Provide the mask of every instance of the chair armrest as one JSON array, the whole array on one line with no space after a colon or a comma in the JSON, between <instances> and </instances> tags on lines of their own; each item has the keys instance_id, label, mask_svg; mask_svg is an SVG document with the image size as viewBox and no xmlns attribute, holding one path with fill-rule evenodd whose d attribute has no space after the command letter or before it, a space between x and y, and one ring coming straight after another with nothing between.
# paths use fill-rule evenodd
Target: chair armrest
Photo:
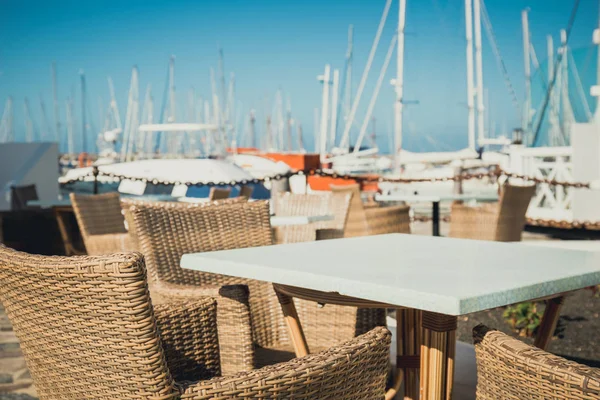
<instances>
[{"instance_id":1,"label":"chair armrest","mask_svg":"<svg viewBox=\"0 0 600 400\"><path fill-rule=\"evenodd\" d=\"M344 236L344 231L340 229L320 229L316 231L316 240L325 240L343 238Z\"/></svg>"},{"instance_id":2,"label":"chair armrest","mask_svg":"<svg viewBox=\"0 0 600 400\"><path fill-rule=\"evenodd\" d=\"M355 399L384 398L389 359L389 348L391 336L387 328L379 327L346 343L334 347L324 352L315 354L228 377L219 377L204 381L182 385L182 399L242 399L251 398L280 399L297 398L308 399L329 398L333 399L344 398L350 392Z\"/></svg>"},{"instance_id":3,"label":"chair armrest","mask_svg":"<svg viewBox=\"0 0 600 400\"><path fill-rule=\"evenodd\" d=\"M249 302L249 291L247 285L230 285L219 287L200 287L188 285L181 285L166 283L162 283L153 288L160 298L168 302L196 299L208 296L214 298L217 304L217 324L219 339L221 374L228 375L244 371L249 371L253 369L255 364L255 356Z\"/></svg>"},{"instance_id":4,"label":"chair armrest","mask_svg":"<svg viewBox=\"0 0 600 400\"><path fill-rule=\"evenodd\" d=\"M192 301L182 301L155 305L154 310L158 328L164 349L168 367L176 381L184 381L192 377L196 379L203 376L209 378L220 375L220 365L219 344L217 328L217 302L212 298L209 297Z\"/></svg>"},{"instance_id":5,"label":"chair armrest","mask_svg":"<svg viewBox=\"0 0 600 400\"><path fill-rule=\"evenodd\" d=\"M88 255L98 255L122 252L136 251L133 241L127 232L123 233L118 233L95 235L90 235L85 238L85 245Z\"/></svg>"}]
</instances>

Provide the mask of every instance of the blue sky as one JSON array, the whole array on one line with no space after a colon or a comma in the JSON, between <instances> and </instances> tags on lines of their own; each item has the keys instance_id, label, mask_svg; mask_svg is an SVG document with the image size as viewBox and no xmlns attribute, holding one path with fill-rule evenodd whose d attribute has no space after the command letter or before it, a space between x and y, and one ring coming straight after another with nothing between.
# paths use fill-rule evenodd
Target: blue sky
<instances>
[{"instance_id":1,"label":"blue sky","mask_svg":"<svg viewBox=\"0 0 600 400\"><path fill-rule=\"evenodd\" d=\"M303 1L268 0L240 1L173 0L169 1L143 0L65 1L0 0L0 103L13 96L15 111L15 129L18 139L24 136L23 100L28 96L38 133L41 123L39 99L41 94L50 113L52 101L50 66L54 59L57 63L61 121L65 122L65 99L75 91L76 130L80 132L79 69L85 70L91 119L99 130L99 97L107 106L109 97L106 76L113 78L123 119L132 65L138 65L140 73L140 97L148 83L152 84L155 110L159 109L164 90L169 55L176 54L176 85L179 110L183 114L190 86L206 99L210 96L209 68L218 66L217 43L224 48L226 73L234 72L236 77L236 98L244 119L250 109L256 109L261 121L266 108L271 109L278 89L289 96L294 117L302 122L307 142L312 144L313 108L320 107L321 87L316 78L326 63L343 70L348 24L355 26L354 91L358 85L385 1L381 0ZM406 30L405 99L419 101L420 105L407 105L405 117L405 143L409 149L418 151L461 147L466 141L466 99L464 17L464 0L408 0ZM487 0L486 4L496 36L518 96L522 101L524 89L520 10L530 6L530 26L533 43L541 62L546 58L546 34L552 34L558 45L560 29L565 27L573 4L572 0ZM517 115L484 33L484 84L489 90L491 116L498 128L519 126ZM598 0L582 0L569 45L575 48L592 46L592 32L598 22ZM392 60L375 109L380 146L386 148L389 142L387 134L392 129L393 90L389 82L396 70ZM386 51L397 24L397 4L394 0L358 114L361 122Z\"/></svg>"}]
</instances>

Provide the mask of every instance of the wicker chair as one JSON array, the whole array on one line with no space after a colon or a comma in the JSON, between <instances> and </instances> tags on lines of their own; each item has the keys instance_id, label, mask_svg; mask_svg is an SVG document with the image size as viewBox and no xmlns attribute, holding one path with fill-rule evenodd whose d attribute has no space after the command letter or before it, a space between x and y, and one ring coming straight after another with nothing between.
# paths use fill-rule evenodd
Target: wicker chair
<instances>
[{"instance_id":1,"label":"wicker chair","mask_svg":"<svg viewBox=\"0 0 600 400\"><path fill-rule=\"evenodd\" d=\"M129 234L132 245L135 249L140 249L139 241L135 227L135 224L131 210L131 207L138 205L144 206L150 202L147 200L142 200L130 197L128 198L121 198L121 202L122 214L124 215L126 228ZM247 202L248 199L244 197L238 197L236 198L230 198L206 202L194 203L185 203L189 207L200 207L209 205L228 204L233 204ZM174 205L179 204L176 202L157 202L162 204L166 207L169 207L169 204Z\"/></svg>"},{"instance_id":2,"label":"wicker chair","mask_svg":"<svg viewBox=\"0 0 600 400\"><path fill-rule=\"evenodd\" d=\"M571 399L592 400L600 399L600 369L588 367L565 359L528 345L501 332L490 329L482 325L478 325L473 329L473 333L477 363L477 400L511 399L518 400L540 400L544 399L563 400Z\"/></svg>"},{"instance_id":3,"label":"wicker chair","mask_svg":"<svg viewBox=\"0 0 600 400\"><path fill-rule=\"evenodd\" d=\"M273 200L273 207L275 215L280 216L312 216L333 214L335 220L314 223L305 225L291 226L283 226L275 228L275 239L276 243L291 243L313 241L322 235L319 230L334 230L339 236L343 236L350 206L352 195L351 193L331 193L293 194L289 192L277 193Z\"/></svg>"},{"instance_id":4,"label":"wicker chair","mask_svg":"<svg viewBox=\"0 0 600 400\"><path fill-rule=\"evenodd\" d=\"M229 198L231 190L232 189L228 189L214 188L214 187L210 189L209 196L209 200L218 200L225 199Z\"/></svg>"},{"instance_id":5,"label":"wicker chair","mask_svg":"<svg viewBox=\"0 0 600 400\"><path fill-rule=\"evenodd\" d=\"M249 370L257 367L288 360L294 357L292 346L277 297L270 283L182 269L180 265L181 256L186 253L211 251L269 245L273 242L269 214L269 204L265 201L243 203L197 207L174 203L148 203L130 208L141 249L146 256L151 294L166 299L197 296L204 291L227 285L248 285L249 297L231 296L227 304L217 297L222 367L224 372ZM337 344L385 323L384 310L360 309L332 305L321 308L315 303L306 301L297 301L296 305L311 349L317 351Z\"/></svg>"},{"instance_id":6,"label":"wicker chair","mask_svg":"<svg viewBox=\"0 0 600 400\"><path fill-rule=\"evenodd\" d=\"M535 186L517 186L505 184L502 189L501 197L498 203L484 205L477 207L471 207L461 204L453 204L451 212L450 237L459 238L485 240L508 242L520 241L525 222L525 215L532 197L535 192Z\"/></svg>"},{"instance_id":7,"label":"wicker chair","mask_svg":"<svg viewBox=\"0 0 600 400\"><path fill-rule=\"evenodd\" d=\"M117 192L95 195L80 195L73 193L69 194L76 218L88 255L97 255L106 254L123 251L132 251L137 250L134 242L128 233L125 227L124 218L121 211L120 197Z\"/></svg>"},{"instance_id":8,"label":"wicker chair","mask_svg":"<svg viewBox=\"0 0 600 400\"><path fill-rule=\"evenodd\" d=\"M29 184L31 185L15 186L10 186L11 196L11 211L20 211L35 208L27 205L27 202L33 200L39 200L37 189L35 184Z\"/></svg>"},{"instance_id":9,"label":"wicker chair","mask_svg":"<svg viewBox=\"0 0 600 400\"><path fill-rule=\"evenodd\" d=\"M361 198L360 187L357 183L352 185L331 185L332 192L337 193L352 193L353 195L346 227L343 237L350 237L374 235L392 233L410 233L410 207L405 205L385 207L374 205L367 207L364 206ZM319 238L331 238L329 234L336 235L336 232L326 232Z\"/></svg>"},{"instance_id":10,"label":"wicker chair","mask_svg":"<svg viewBox=\"0 0 600 400\"><path fill-rule=\"evenodd\" d=\"M253 192L253 187L251 186L243 186L240 188L239 197L245 197L246 199L250 199Z\"/></svg>"},{"instance_id":11,"label":"wicker chair","mask_svg":"<svg viewBox=\"0 0 600 400\"><path fill-rule=\"evenodd\" d=\"M143 256L139 253L70 257L45 257L18 252L0 245L0 299L15 330L40 400L84 399L246 399L250 398L275 399L295 398L382 399L388 360L389 331L379 328L329 351L278 365L229 377L220 377L219 345L215 299L208 298L153 306L149 297Z\"/></svg>"}]
</instances>

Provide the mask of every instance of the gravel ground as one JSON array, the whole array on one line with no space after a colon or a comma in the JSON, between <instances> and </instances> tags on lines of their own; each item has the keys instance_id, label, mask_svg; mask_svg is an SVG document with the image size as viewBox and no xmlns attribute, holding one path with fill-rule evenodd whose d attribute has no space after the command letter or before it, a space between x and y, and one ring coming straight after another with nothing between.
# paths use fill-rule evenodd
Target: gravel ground
<instances>
[{"instance_id":1,"label":"gravel ground","mask_svg":"<svg viewBox=\"0 0 600 400\"><path fill-rule=\"evenodd\" d=\"M561 311L557 328L547 350L552 353L560 355L591 366L600 367L600 341L598 337L600 330L600 297L594 296L590 290L581 290L571 294L566 298ZM457 336L463 342L472 343L472 328L481 323L517 337L516 333L512 332L510 326L502 319L503 308L471 314L459 318ZM529 343L534 341L530 338L519 337L519 339ZM543 313L543 305L538 310Z\"/></svg>"}]
</instances>

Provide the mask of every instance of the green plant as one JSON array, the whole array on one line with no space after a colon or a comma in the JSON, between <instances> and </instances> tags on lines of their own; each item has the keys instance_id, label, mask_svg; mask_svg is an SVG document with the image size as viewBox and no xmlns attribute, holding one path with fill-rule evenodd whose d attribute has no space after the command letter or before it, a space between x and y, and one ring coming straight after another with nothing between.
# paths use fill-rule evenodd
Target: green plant
<instances>
[{"instance_id":1,"label":"green plant","mask_svg":"<svg viewBox=\"0 0 600 400\"><path fill-rule=\"evenodd\" d=\"M533 337L535 334L541 322L541 315L537 309L537 303L531 302L527 302L509 306L504 310L503 317L510 326L512 330L516 332L521 336L528 337Z\"/></svg>"}]
</instances>

